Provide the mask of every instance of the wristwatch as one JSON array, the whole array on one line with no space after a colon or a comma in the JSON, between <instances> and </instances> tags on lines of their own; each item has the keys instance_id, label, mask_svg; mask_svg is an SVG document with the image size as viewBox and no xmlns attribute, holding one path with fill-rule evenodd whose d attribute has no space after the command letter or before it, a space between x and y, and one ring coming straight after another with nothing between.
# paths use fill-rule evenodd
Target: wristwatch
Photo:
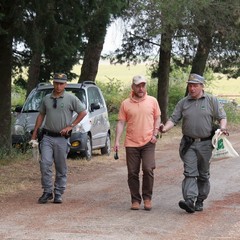
<instances>
[{"instance_id":1,"label":"wristwatch","mask_svg":"<svg viewBox=\"0 0 240 240\"><path fill-rule=\"evenodd\" d=\"M73 128L75 125L72 123L70 126Z\"/></svg>"}]
</instances>

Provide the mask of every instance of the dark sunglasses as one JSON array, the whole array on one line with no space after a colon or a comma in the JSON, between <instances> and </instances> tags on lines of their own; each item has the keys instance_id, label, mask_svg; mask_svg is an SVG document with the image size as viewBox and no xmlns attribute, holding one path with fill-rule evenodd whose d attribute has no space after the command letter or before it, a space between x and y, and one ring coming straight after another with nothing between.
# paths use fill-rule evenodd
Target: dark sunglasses
<instances>
[{"instance_id":1,"label":"dark sunglasses","mask_svg":"<svg viewBox=\"0 0 240 240\"><path fill-rule=\"evenodd\" d=\"M57 106L57 98L53 98L53 108L55 108L56 110Z\"/></svg>"}]
</instances>

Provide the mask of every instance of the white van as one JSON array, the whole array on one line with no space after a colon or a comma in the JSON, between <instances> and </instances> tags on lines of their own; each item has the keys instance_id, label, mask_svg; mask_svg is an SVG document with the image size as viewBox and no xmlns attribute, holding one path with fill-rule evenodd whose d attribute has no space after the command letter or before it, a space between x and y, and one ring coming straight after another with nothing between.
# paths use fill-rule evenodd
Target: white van
<instances>
[{"instance_id":1,"label":"white van","mask_svg":"<svg viewBox=\"0 0 240 240\"><path fill-rule=\"evenodd\" d=\"M75 126L69 139L70 149L70 153L78 153L90 160L92 157L92 150L100 149L101 153L109 155L111 150L110 131L110 125L108 117L108 113L105 101L101 91L95 83L91 81L84 81L86 82L75 84L67 84L65 90L77 96L82 102L86 106L87 114L79 124ZM13 146L20 147L29 141L35 125L36 118L39 112L39 108L43 98L47 94L51 93L53 89L53 85L49 83L50 84L41 83L34 89L30 93L22 107L16 107L15 111L17 113L15 122L12 128L12 142ZM76 113L74 113L72 118L76 118Z\"/></svg>"}]
</instances>

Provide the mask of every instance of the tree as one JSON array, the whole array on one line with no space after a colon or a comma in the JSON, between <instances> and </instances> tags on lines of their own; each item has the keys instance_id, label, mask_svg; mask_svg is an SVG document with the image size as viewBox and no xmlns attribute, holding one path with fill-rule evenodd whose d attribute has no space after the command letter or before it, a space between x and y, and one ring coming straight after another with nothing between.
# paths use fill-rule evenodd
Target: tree
<instances>
[{"instance_id":1,"label":"tree","mask_svg":"<svg viewBox=\"0 0 240 240\"><path fill-rule=\"evenodd\" d=\"M94 1L90 1L86 4L85 9L85 17L88 21L85 26L84 31L87 42L84 46L83 53L84 51L84 55L79 82L87 80L95 81L96 76L98 71L98 65L100 60L101 54L103 47L106 34L106 28L111 24L112 19L120 15L123 10L127 5L127 0L117 0L113 1L105 0L100 1L96 0Z\"/></svg>"},{"instance_id":2,"label":"tree","mask_svg":"<svg viewBox=\"0 0 240 240\"><path fill-rule=\"evenodd\" d=\"M29 71L27 94L36 86L36 84L42 81L48 82L53 72L64 72L68 74L70 78L74 74L70 74L72 67L80 60L79 51L82 41L82 28L84 20L82 17L82 5L79 1L73 0L67 1L57 1L53 0L49 1L44 0L40 1L30 1L25 10L25 21L24 21L26 32L23 37L23 41L25 42L26 53L26 57L30 58Z\"/></svg>"},{"instance_id":3,"label":"tree","mask_svg":"<svg viewBox=\"0 0 240 240\"><path fill-rule=\"evenodd\" d=\"M17 31L18 17L21 13L22 1L14 0L4 0L6 1L1 1L0 6L0 44L1 48L0 61L0 74L1 78L0 85L0 94L1 98L0 105L0 134L1 136L0 141L0 145L2 150L6 150L9 152L11 148L11 81L12 59L12 45L13 41L14 31Z\"/></svg>"},{"instance_id":4,"label":"tree","mask_svg":"<svg viewBox=\"0 0 240 240\"><path fill-rule=\"evenodd\" d=\"M149 1L131 1L131 5L127 12L126 17L131 26L127 28L122 48L116 51L116 55L111 59L117 59L117 62L127 62L132 61L136 62L137 57L141 55L141 59L138 57L138 61L149 59L149 55L146 53L148 48L156 45L160 45L157 75L155 75L158 79L158 100L163 113L163 119L167 118L167 99L168 93L168 83L169 79L165 79L170 75L163 71L171 71L167 64L168 55L175 56L181 59L186 59L190 54L189 60L193 59L193 61L185 61L184 64L192 64L191 72L194 72L203 75L206 67L209 56L213 56L213 49L221 43L222 51L217 53L221 56L224 51L224 56L228 59L227 53L224 49L224 43L234 42L238 47L231 49L228 53L232 52L239 48L239 31L239 4L237 0L227 1L213 1L209 0L203 1L185 1L187 0L175 1L174 0L164 1L160 0L156 1L147 0ZM174 50L168 49L167 58L165 55L167 49L163 47L169 45L172 41ZM219 38L219 34L224 31L224 37ZM172 40L169 42L169 36L172 36ZM215 55L214 59L218 62ZM157 43L158 39L160 44Z\"/></svg>"}]
</instances>

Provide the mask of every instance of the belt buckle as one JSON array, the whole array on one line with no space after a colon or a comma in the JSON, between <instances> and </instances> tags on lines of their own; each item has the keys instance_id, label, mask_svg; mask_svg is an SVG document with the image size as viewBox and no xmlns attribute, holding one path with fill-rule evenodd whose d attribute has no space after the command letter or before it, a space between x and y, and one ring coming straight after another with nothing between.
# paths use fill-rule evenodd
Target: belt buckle
<instances>
[{"instance_id":1,"label":"belt buckle","mask_svg":"<svg viewBox=\"0 0 240 240\"><path fill-rule=\"evenodd\" d=\"M196 142L201 142L201 138L197 138L193 140Z\"/></svg>"}]
</instances>

